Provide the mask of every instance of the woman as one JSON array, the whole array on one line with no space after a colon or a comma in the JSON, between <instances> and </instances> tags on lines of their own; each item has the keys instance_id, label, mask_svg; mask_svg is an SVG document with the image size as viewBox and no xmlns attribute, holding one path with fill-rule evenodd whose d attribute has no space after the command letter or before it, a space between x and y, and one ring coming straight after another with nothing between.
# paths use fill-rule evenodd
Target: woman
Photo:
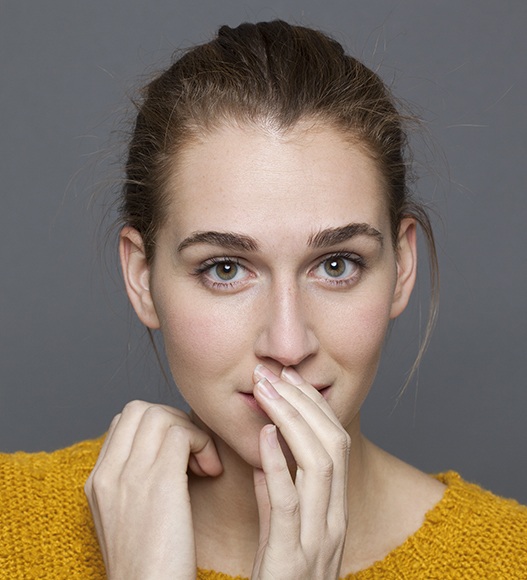
<instances>
[{"instance_id":1,"label":"woman","mask_svg":"<svg viewBox=\"0 0 527 580\"><path fill-rule=\"evenodd\" d=\"M133 401L113 421L104 442L88 442L41 459L38 473L67 474L56 504L79 492L70 485L90 472L85 488L94 523L79 495L63 515L71 525L58 541L68 545L65 567L87 577L132 578L195 578L224 578L234 576L257 578L440 578L526 577L527 509L462 481L455 473L429 477L377 448L360 434L359 411L374 379L387 328L404 311L413 289L416 273L416 228L421 225L429 241L435 274L433 240L428 218L407 190L403 119L379 78L320 32L277 22L221 28L215 40L189 51L146 88L131 142L121 212L120 255L128 296L141 322L152 331L160 328L173 378L192 409L191 417L168 407ZM42 556L37 564L44 571L52 557Z\"/></svg>"}]
</instances>

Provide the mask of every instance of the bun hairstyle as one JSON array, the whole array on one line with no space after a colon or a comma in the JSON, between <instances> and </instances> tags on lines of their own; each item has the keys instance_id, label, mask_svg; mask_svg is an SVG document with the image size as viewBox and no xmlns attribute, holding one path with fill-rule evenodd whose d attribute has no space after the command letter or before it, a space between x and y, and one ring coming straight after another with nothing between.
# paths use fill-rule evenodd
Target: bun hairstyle
<instances>
[{"instance_id":1,"label":"bun hairstyle","mask_svg":"<svg viewBox=\"0 0 527 580\"><path fill-rule=\"evenodd\" d=\"M334 128L346 139L360 146L375 159L385 181L393 244L396 250L400 222L405 217L413 217L421 227L428 245L432 297L426 333L410 375L416 370L429 340L437 313L438 281L438 264L431 224L424 207L412 197L408 187L407 138L404 126L409 119L398 111L393 97L379 76L345 51L339 43L319 31L276 20L254 24L244 23L235 28L222 26L213 40L187 50L166 70L144 87L130 144L120 210L121 222L138 230L143 239L147 260L154 260L157 233L164 222L170 193L166 186L169 176L174 174L180 151L186 144L204 139L209 133L226 124L253 125L285 133L301 121Z\"/></svg>"}]
</instances>

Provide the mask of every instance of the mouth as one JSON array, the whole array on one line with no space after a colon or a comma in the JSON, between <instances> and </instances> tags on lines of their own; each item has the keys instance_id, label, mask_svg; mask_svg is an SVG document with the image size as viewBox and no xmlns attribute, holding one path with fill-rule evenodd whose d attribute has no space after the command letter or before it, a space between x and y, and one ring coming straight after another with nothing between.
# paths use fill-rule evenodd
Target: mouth
<instances>
[{"instance_id":1,"label":"mouth","mask_svg":"<svg viewBox=\"0 0 527 580\"><path fill-rule=\"evenodd\" d=\"M320 386L314 386L315 389L326 399L329 392L329 390L331 387L331 385L324 385Z\"/></svg>"},{"instance_id":2,"label":"mouth","mask_svg":"<svg viewBox=\"0 0 527 580\"><path fill-rule=\"evenodd\" d=\"M267 415L259 405L254 396L251 392L241 392L240 390L239 394L248 406L261 416L270 419ZM314 388L327 400L331 385L313 385Z\"/></svg>"},{"instance_id":3,"label":"mouth","mask_svg":"<svg viewBox=\"0 0 527 580\"><path fill-rule=\"evenodd\" d=\"M270 420L268 416L264 411L258 404L252 392L248 393L243 392L239 392L239 394L247 405L260 416L269 420Z\"/></svg>"}]
</instances>

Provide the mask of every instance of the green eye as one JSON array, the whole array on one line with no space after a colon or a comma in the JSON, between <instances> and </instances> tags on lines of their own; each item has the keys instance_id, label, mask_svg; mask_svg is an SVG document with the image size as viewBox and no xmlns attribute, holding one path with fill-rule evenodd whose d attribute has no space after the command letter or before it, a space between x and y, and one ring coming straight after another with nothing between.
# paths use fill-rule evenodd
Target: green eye
<instances>
[{"instance_id":1,"label":"green eye","mask_svg":"<svg viewBox=\"0 0 527 580\"><path fill-rule=\"evenodd\" d=\"M341 257L335 257L329 259L324 262L324 270L330 277L334 277L336 278L342 276L346 272L347 268L347 260Z\"/></svg>"},{"instance_id":2,"label":"green eye","mask_svg":"<svg viewBox=\"0 0 527 580\"><path fill-rule=\"evenodd\" d=\"M359 256L353 253L337 254L323 259L313 271L314 275L319 278L328 282L349 284L356 281L360 275L364 265L363 259Z\"/></svg>"},{"instance_id":3,"label":"green eye","mask_svg":"<svg viewBox=\"0 0 527 580\"><path fill-rule=\"evenodd\" d=\"M248 268L238 261L237 257L222 257L218 256L205 261L199 267L195 269L193 274L198 278L203 285L216 291L232 292L240 290L244 288L254 276L253 272Z\"/></svg>"},{"instance_id":4,"label":"green eye","mask_svg":"<svg viewBox=\"0 0 527 580\"><path fill-rule=\"evenodd\" d=\"M231 281L235 278L237 274L239 269L237 264L232 262L223 262L215 265L213 271L219 280L224 281Z\"/></svg>"}]
</instances>

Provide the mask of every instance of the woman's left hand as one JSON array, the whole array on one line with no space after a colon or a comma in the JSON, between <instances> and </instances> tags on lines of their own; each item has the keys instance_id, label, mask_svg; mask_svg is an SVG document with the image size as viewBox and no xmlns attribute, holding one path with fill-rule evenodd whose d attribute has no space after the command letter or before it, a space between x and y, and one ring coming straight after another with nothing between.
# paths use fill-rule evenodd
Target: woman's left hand
<instances>
[{"instance_id":1,"label":"woman's left hand","mask_svg":"<svg viewBox=\"0 0 527 580\"><path fill-rule=\"evenodd\" d=\"M256 469L254 475L260 522L260 539L252 574L252 580L290 580L294 578L325 580L338 578L346 536L348 515L347 498L348 461L350 450L350 438L322 395L290 368L284 369L279 378L261 365L255 372L254 396L275 425L265 425L260 434L260 452L262 469ZM296 476L292 477L277 437L277 427L296 461Z\"/></svg>"}]
</instances>

